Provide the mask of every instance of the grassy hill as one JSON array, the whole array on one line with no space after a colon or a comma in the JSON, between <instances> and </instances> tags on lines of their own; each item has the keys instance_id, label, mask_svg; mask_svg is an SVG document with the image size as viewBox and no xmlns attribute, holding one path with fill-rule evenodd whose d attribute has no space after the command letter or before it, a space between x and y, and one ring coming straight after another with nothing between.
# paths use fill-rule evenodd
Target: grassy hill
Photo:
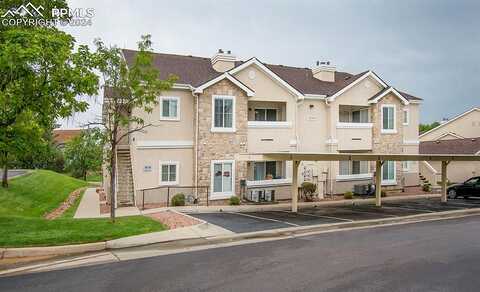
<instances>
[{"instance_id":1,"label":"grassy hill","mask_svg":"<svg viewBox=\"0 0 480 292\"><path fill-rule=\"evenodd\" d=\"M87 186L86 182L55 172L43 170L36 170L27 175L12 179L8 189L0 188L0 234L0 247L17 247L74 244L107 240L150 232L165 230L165 226L149 218L141 216L135 216L118 218L116 223L112 224L109 219L74 219L67 216L53 220L47 220L43 218L44 214L54 209L67 198L71 192L79 188ZM70 214L75 210L69 210Z\"/></svg>"}]
</instances>

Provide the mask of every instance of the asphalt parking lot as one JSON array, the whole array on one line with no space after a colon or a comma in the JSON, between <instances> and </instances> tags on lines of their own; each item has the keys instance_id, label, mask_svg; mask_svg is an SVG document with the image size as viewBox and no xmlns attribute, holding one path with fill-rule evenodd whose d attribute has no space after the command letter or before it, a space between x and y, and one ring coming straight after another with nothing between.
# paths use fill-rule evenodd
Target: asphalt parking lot
<instances>
[{"instance_id":1,"label":"asphalt parking lot","mask_svg":"<svg viewBox=\"0 0 480 292\"><path fill-rule=\"evenodd\" d=\"M350 222L362 220L377 219L393 217L399 217L418 214L456 210L471 208L480 208L480 200L472 199L461 199L449 200L446 204L442 204L438 198L426 199L391 202L383 202L381 209L372 205L364 205L329 207L323 207L300 209L297 214L286 211L239 212L194 213L190 213L189 215L206 221L237 233L241 233L299 226L303 226L344 222Z\"/></svg>"}]
</instances>

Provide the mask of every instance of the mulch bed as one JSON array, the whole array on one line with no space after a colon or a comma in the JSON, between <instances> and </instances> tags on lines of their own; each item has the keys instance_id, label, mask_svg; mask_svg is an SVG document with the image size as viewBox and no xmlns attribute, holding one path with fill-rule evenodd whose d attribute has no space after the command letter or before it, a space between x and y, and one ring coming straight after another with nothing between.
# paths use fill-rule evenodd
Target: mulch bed
<instances>
[{"instance_id":1,"label":"mulch bed","mask_svg":"<svg viewBox=\"0 0 480 292\"><path fill-rule=\"evenodd\" d=\"M55 219L59 217L69 208L74 204L77 199L86 188L87 187L84 187L76 190L69 194L69 195L65 201L61 203L59 207L58 207L52 211L44 215L44 216L47 220L51 220Z\"/></svg>"},{"instance_id":2,"label":"mulch bed","mask_svg":"<svg viewBox=\"0 0 480 292\"><path fill-rule=\"evenodd\" d=\"M153 219L158 221L167 226L168 226L169 229L173 229L183 227L195 225L201 223L201 222L189 216L188 216L167 210L168 211L164 211L156 213L145 215Z\"/></svg>"}]
</instances>

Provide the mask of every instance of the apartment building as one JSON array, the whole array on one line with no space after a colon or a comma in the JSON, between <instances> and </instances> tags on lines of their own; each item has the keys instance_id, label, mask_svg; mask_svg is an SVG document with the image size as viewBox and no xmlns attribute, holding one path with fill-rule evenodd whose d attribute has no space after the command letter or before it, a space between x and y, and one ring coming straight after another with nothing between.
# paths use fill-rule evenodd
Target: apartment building
<instances>
[{"instance_id":1,"label":"apartment building","mask_svg":"<svg viewBox=\"0 0 480 292\"><path fill-rule=\"evenodd\" d=\"M441 123L440 125L424 133L419 136L420 144L419 150L421 154L461 154L480 155L480 108L474 107ZM461 162L455 161L449 165L448 180L451 182L461 183L472 177L480 175L480 164L470 161ZM441 163L432 161L430 162L422 161L420 165L419 171L434 187L440 179L441 169Z\"/></svg>"},{"instance_id":2,"label":"apartment building","mask_svg":"<svg viewBox=\"0 0 480 292\"><path fill-rule=\"evenodd\" d=\"M158 97L158 106L149 114L135 107L131 112L156 126L134 133L118 149L121 169L119 181L127 182L127 186L119 186L117 195L124 204L138 202L139 190L168 186L210 186L209 201L221 203L233 195L244 197L258 189L265 191L274 190L276 200L290 198L289 190L292 169L290 161L245 161L238 158L240 154L284 151L316 152L419 153L418 131L420 98L398 90L389 85L372 71L353 74L339 71L328 62L317 62L313 68L304 68L267 64L254 57L244 61L239 60L229 51L220 51L211 57L200 57L154 53L154 64L160 71L162 79L173 73L179 77L175 86ZM355 184L371 183L375 166L367 162L353 161L305 162L299 168L299 179L317 184L319 194L338 194L352 189ZM384 163L382 174L383 185L393 188L419 184L417 162L398 163L393 161ZM131 50L122 50L127 63L133 64L136 52ZM201 203L206 199L197 194Z\"/></svg>"}]
</instances>

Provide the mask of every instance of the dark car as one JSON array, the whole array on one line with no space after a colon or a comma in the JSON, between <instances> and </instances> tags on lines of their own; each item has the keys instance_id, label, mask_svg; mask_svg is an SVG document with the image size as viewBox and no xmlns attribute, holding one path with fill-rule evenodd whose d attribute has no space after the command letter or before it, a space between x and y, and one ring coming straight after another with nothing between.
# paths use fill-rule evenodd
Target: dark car
<instances>
[{"instance_id":1,"label":"dark car","mask_svg":"<svg viewBox=\"0 0 480 292\"><path fill-rule=\"evenodd\" d=\"M480 176L476 177L473 177L461 184L456 184L452 185L447 188L447 193L449 198L455 198L460 196L465 198L472 197L480 197Z\"/></svg>"}]
</instances>

